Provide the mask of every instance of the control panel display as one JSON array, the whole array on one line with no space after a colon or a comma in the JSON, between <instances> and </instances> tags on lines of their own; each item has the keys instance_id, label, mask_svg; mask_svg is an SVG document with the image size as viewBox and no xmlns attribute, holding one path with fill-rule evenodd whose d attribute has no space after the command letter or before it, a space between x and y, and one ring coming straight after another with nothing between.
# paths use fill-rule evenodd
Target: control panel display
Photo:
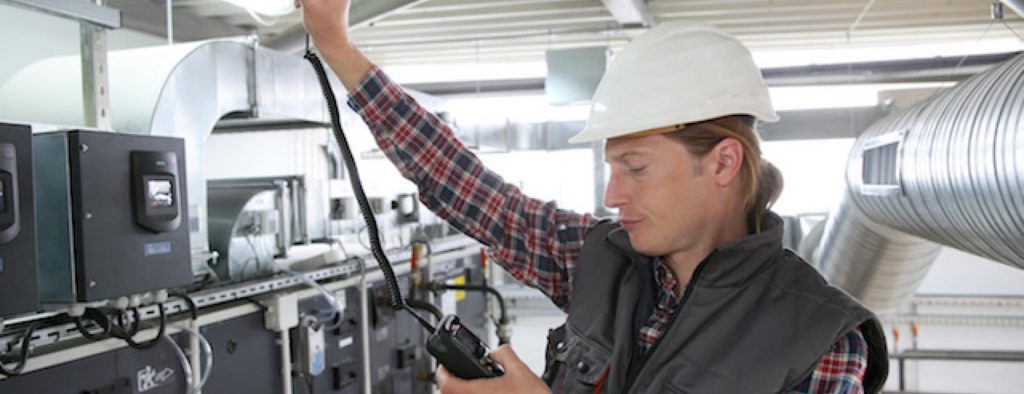
<instances>
[{"instance_id":1,"label":"control panel display","mask_svg":"<svg viewBox=\"0 0 1024 394\"><path fill-rule=\"evenodd\" d=\"M173 185L170 180L156 179L149 179L147 182L147 204L150 208L173 207L174 205Z\"/></svg>"},{"instance_id":2,"label":"control panel display","mask_svg":"<svg viewBox=\"0 0 1024 394\"><path fill-rule=\"evenodd\" d=\"M132 173L134 188L135 219L137 223L144 228L157 233L175 230L181 223L181 208L178 203L180 199L179 181L180 179L177 168L177 158L175 152L155 151L132 151L131 156Z\"/></svg>"}]
</instances>

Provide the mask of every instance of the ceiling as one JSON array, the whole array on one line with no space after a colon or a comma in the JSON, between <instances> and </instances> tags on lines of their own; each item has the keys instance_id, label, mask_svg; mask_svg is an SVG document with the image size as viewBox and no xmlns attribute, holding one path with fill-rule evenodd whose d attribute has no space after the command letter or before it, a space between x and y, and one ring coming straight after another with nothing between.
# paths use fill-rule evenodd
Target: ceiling
<instances>
[{"instance_id":1,"label":"ceiling","mask_svg":"<svg viewBox=\"0 0 1024 394\"><path fill-rule=\"evenodd\" d=\"M754 49L806 49L911 44L986 41L1015 39L1011 27L1024 36L1024 20L1007 6L1002 22L991 19L992 0L648 0L413 0L354 0L352 5L353 39L370 58L383 66L405 64L543 61L547 49L610 45L615 50L652 24L681 19L699 19L716 25L733 34ZM258 34L264 46L297 53L304 48L305 38L298 13L258 21L241 8L220 0L172 0L177 41L253 33ZM106 5L123 9L126 27L165 36L164 0L108 0Z\"/></svg>"}]
</instances>

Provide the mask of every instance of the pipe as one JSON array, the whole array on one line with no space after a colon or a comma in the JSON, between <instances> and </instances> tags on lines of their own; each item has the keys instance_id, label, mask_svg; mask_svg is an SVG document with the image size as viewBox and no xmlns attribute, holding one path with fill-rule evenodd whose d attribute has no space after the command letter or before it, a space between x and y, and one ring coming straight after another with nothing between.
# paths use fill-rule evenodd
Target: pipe
<instances>
[{"instance_id":1,"label":"pipe","mask_svg":"<svg viewBox=\"0 0 1024 394\"><path fill-rule=\"evenodd\" d=\"M855 144L846 176L851 197L869 218L894 229L1019 268L1024 266L1024 193L1024 69L1024 55L1019 55L899 115L883 119L867 130ZM880 193L872 182L872 172L890 172L893 176ZM890 159L896 159L895 166L886 163Z\"/></svg>"},{"instance_id":2,"label":"pipe","mask_svg":"<svg viewBox=\"0 0 1024 394\"><path fill-rule=\"evenodd\" d=\"M890 229L869 220L846 195L825 223L819 247L811 251L809 260L817 262L817 268L829 281L857 298L876 313L883 315L893 313L914 294L940 250L941 246Z\"/></svg>"},{"instance_id":3,"label":"pipe","mask_svg":"<svg viewBox=\"0 0 1024 394\"><path fill-rule=\"evenodd\" d=\"M508 343L509 339L504 333L504 328L509 322L507 315L506 304L504 297L497 289L486 285L451 285L440 282L433 282L428 285L431 291L447 290L454 290L471 291L488 293L495 297L498 302L500 310L500 316L496 326L497 336L500 344Z\"/></svg>"},{"instance_id":4,"label":"pipe","mask_svg":"<svg viewBox=\"0 0 1024 394\"><path fill-rule=\"evenodd\" d=\"M292 394L292 376L291 372L292 368L291 361L290 329L285 329L280 331L280 342L281 352L280 350L282 365L281 369L282 381L282 394Z\"/></svg>"},{"instance_id":5,"label":"pipe","mask_svg":"<svg viewBox=\"0 0 1024 394\"><path fill-rule=\"evenodd\" d=\"M927 272L942 244L1018 268L1024 267L1024 202L1024 55L1018 55L939 94L927 101L876 122L859 137L852 149L847 168L847 193L839 207L830 217L820 244L813 252L813 259L827 278L880 313L891 312L909 299Z\"/></svg>"},{"instance_id":6,"label":"pipe","mask_svg":"<svg viewBox=\"0 0 1024 394\"><path fill-rule=\"evenodd\" d=\"M363 360L362 364L362 393L372 393L371 371L370 362L371 358L369 346L370 337L369 332L370 328L369 311L369 284L366 277L365 270L365 264L360 261L360 278L358 287L359 291L360 307L360 319L361 355Z\"/></svg>"}]
</instances>

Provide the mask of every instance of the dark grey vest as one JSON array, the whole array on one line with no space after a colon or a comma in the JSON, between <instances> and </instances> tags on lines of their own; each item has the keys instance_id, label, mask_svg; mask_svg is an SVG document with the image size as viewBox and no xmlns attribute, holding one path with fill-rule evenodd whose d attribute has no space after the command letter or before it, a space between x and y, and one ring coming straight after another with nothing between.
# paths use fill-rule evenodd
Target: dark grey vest
<instances>
[{"instance_id":1,"label":"dark grey vest","mask_svg":"<svg viewBox=\"0 0 1024 394\"><path fill-rule=\"evenodd\" d=\"M827 284L817 271L782 245L782 220L776 215L768 214L762 232L719 246L698 266L664 335L642 357L636 346L639 325L648 317L655 297L651 258L634 251L624 230L614 222L600 223L587 237L574 274L571 303L563 338L552 338L545 379L555 393L591 393L607 370L602 388L606 393L772 393L788 391L808 377L834 342L858 325L869 343L868 370L864 387L869 394L880 391L889 369L884 335L876 317L846 293Z\"/></svg>"}]
</instances>

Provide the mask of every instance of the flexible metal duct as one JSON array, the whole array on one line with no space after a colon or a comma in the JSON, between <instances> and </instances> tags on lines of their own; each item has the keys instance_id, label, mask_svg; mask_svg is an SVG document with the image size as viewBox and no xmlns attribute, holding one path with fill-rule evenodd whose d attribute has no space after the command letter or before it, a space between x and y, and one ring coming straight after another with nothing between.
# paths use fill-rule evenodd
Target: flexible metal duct
<instances>
[{"instance_id":1,"label":"flexible metal duct","mask_svg":"<svg viewBox=\"0 0 1024 394\"><path fill-rule=\"evenodd\" d=\"M259 118L321 122L326 119L320 87L312 70L301 58L260 48L251 43L237 40L217 40L110 52L108 57L111 117L114 131L179 137L185 139L188 183L188 197L194 270L202 272L208 249L208 238L205 162L205 142L217 122L227 115L236 114ZM78 55L40 60L25 67L0 87L0 118L29 122L78 127L83 124L80 61Z\"/></svg>"},{"instance_id":2,"label":"flexible metal duct","mask_svg":"<svg viewBox=\"0 0 1024 394\"><path fill-rule=\"evenodd\" d=\"M831 215L820 245L814 252L813 259L829 279L881 313L893 310L904 303L914 292L936 256L939 247L925 239L962 250L1019 268L1024 268L1024 54L976 76L906 111L884 118L867 129L854 145L847 169L848 193L840 207Z\"/></svg>"},{"instance_id":3,"label":"flexible metal duct","mask_svg":"<svg viewBox=\"0 0 1024 394\"><path fill-rule=\"evenodd\" d=\"M914 294L942 246L887 228L868 219L846 195L837 209L833 211L824 227L820 245L811 255L810 260L818 263L818 268L830 282L852 294L877 313L886 314L893 312Z\"/></svg>"}]
</instances>

